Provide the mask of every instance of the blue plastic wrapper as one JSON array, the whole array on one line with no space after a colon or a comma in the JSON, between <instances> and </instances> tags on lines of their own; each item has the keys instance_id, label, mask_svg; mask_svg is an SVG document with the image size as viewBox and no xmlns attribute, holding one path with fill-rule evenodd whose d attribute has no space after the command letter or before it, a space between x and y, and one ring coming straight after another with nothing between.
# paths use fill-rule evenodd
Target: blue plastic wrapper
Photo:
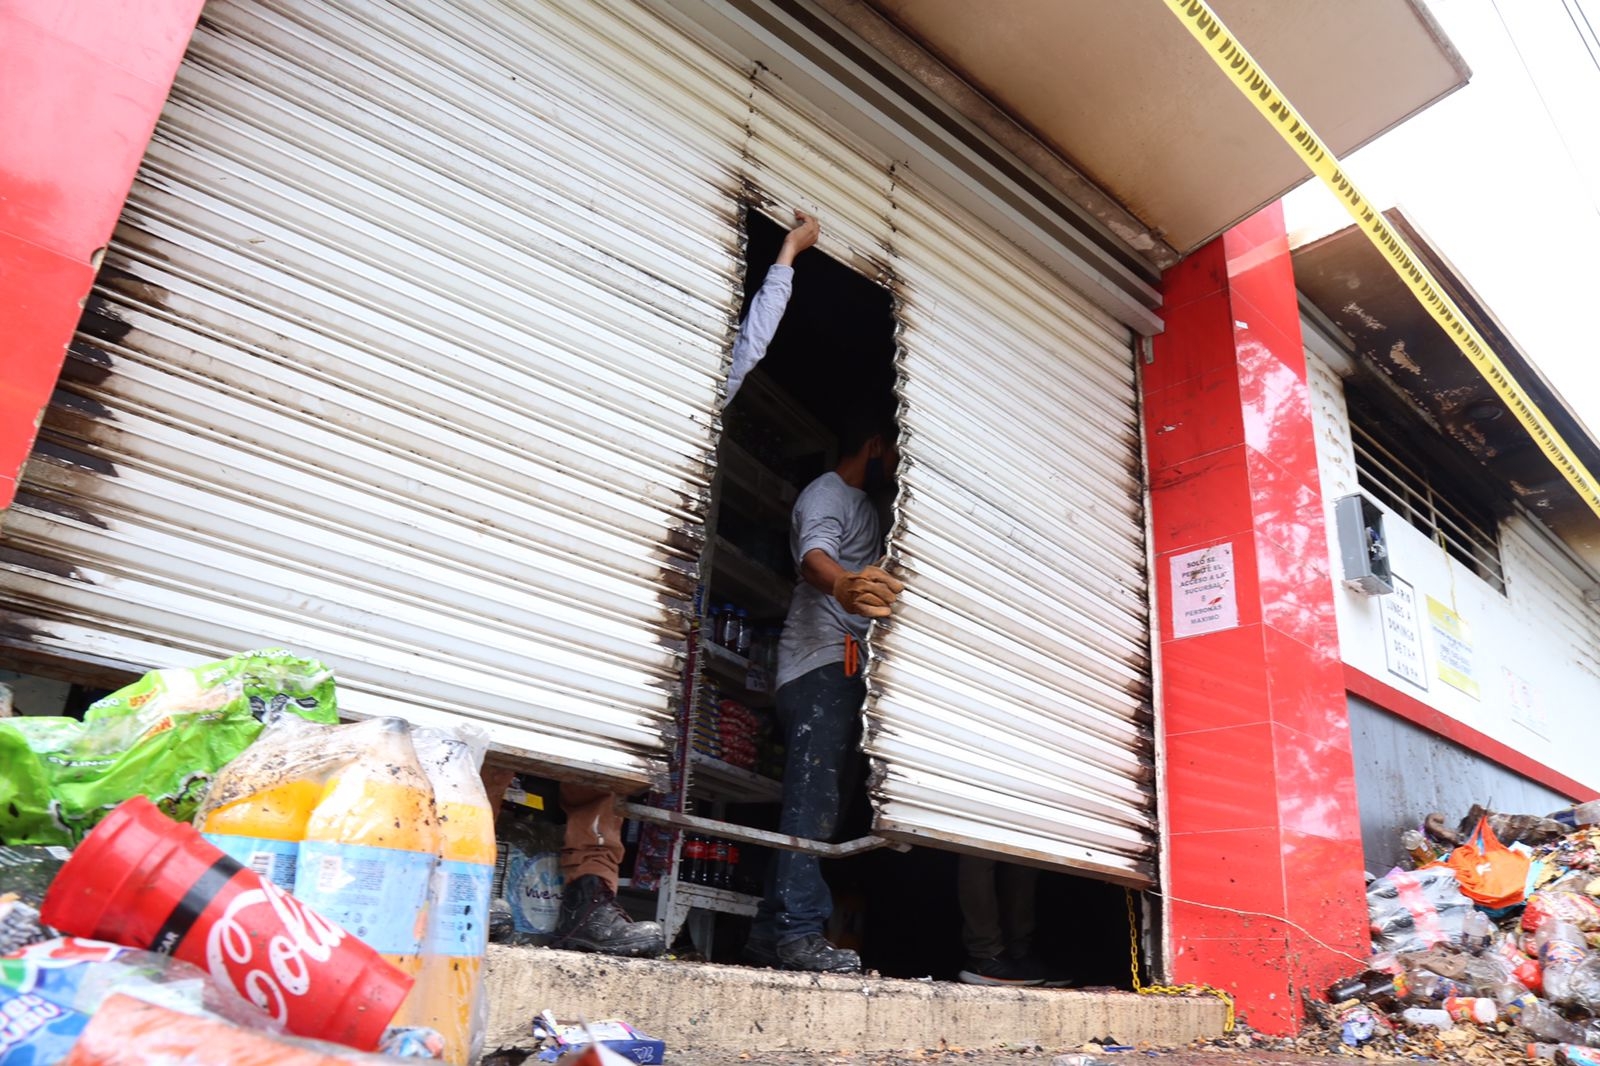
<instances>
[{"instance_id":1,"label":"blue plastic wrapper","mask_svg":"<svg viewBox=\"0 0 1600 1066\"><path fill-rule=\"evenodd\" d=\"M66 1056L90 1020L90 1015L59 1005L33 992L20 992L0 984L0 1066L41 1066L58 1062Z\"/></svg>"}]
</instances>

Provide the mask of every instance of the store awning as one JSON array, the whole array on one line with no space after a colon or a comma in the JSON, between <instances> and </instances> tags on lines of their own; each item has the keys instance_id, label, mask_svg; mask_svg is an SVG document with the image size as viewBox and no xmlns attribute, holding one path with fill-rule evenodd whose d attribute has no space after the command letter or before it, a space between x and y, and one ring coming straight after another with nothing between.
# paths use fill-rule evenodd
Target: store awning
<instances>
[{"instance_id":1,"label":"store awning","mask_svg":"<svg viewBox=\"0 0 1600 1066\"><path fill-rule=\"evenodd\" d=\"M966 0L866 0L1070 163L1179 253L1186 253L1306 180L1306 170L1159 0L1009 0L996 4L974 4ZM1258 0L1213 0L1217 12L1336 153L1342 156L1465 84L1470 71L1418 0L1350 0L1339 4L1265 3Z\"/></svg>"},{"instance_id":2,"label":"store awning","mask_svg":"<svg viewBox=\"0 0 1600 1066\"><path fill-rule=\"evenodd\" d=\"M1498 398L1488 384L1365 237L1354 225L1299 246L1292 253L1297 286L1303 296L1347 336L1360 363L1380 374L1403 393L1444 434L1486 469L1501 487L1591 565L1600 566L1600 521ZM1399 208L1383 212L1392 227L1402 234L1571 449L1575 458L1591 470L1600 469L1600 445L1568 404L1528 359L1470 286Z\"/></svg>"}]
</instances>

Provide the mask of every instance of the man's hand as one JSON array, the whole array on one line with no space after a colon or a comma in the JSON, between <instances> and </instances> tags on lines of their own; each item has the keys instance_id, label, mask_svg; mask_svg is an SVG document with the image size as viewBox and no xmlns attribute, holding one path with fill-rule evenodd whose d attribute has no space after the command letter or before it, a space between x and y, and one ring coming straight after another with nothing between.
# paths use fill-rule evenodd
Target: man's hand
<instances>
[{"instance_id":1,"label":"man's hand","mask_svg":"<svg viewBox=\"0 0 1600 1066\"><path fill-rule=\"evenodd\" d=\"M796 225L788 232L783 242L776 263L792 266L795 258L802 252L814 246L820 234L820 225L814 217L798 209L795 212Z\"/></svg>"},{"instance_id":2,"label":"man's hand","mask_svg":"<svg viewBox=\"0 0 1600 1066\"><path fill-rule=\"evenodd\" d=\"M904 583L877 566L869 566L858 572L843 572L837 577L831 593L847 613L869 618L888 618L899 594L905 588Z\"/></svg>"}]
</instances>

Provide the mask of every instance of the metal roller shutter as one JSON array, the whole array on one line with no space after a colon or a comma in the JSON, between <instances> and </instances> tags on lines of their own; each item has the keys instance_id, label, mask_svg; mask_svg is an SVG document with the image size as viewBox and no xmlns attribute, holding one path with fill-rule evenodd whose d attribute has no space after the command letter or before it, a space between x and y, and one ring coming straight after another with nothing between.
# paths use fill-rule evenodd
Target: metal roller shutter
<instances>
[{"instance_id":1,"label":"metal roller shutter","mask_svg":"<svg viewBox=\"0 0 1600 1066\"><path fill-rule=\"evenodd\" d=\"M902 466L892 551L905 570L910 590L894 620L874 635L866 747L876 763L874 791L879 829L885 833L1066 867L1134 886L1154 881L1155 830L1150 715L1148 596L1132 340L1127 330L1089 307L1060 281L902 170L894 186L894 270L902 286Z\"/></svg>"},{"instance_id":2,"label":"metal roller shutter","mask_svg":"<svg viewBox=\"0 0 1600 1066\"><path fill-rule=\"evenodd\" d=\"M477 721L501 747L596 778L640 783L660 769L702 536L700 523L739 272L736 213L749 93L748 77L646 12L626 5L473 3L278 5L215 0L205 14L132 194L3 538L0 641L135 668L281 642L334 664L348 712Z\"/></svg>"}]
</instances>

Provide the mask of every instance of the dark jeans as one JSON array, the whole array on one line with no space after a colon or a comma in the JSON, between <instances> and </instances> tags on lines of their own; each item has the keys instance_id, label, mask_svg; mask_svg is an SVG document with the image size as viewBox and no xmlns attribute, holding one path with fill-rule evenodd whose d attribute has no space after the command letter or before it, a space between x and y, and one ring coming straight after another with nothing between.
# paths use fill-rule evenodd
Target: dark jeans
<instances>
[{"instance_id":1,"label":"dark jeans","mask_svg":"<svg viewBox=\"0 0 1600 1066\"><path fill-rule=\"evenodd\" d=\"M861 710L867 690L861 677L847 678L839 662L812 671L784 685L776 694L777 712L786 737L786 759L779 833L828 842L835 833L845 799L844 787L855 778ZM823 932L832 910L832 898L816 857L789 851L775 851L768 868L766 893L752 927L751 940L776 944Z\"/></svg>"}]
</instances>

